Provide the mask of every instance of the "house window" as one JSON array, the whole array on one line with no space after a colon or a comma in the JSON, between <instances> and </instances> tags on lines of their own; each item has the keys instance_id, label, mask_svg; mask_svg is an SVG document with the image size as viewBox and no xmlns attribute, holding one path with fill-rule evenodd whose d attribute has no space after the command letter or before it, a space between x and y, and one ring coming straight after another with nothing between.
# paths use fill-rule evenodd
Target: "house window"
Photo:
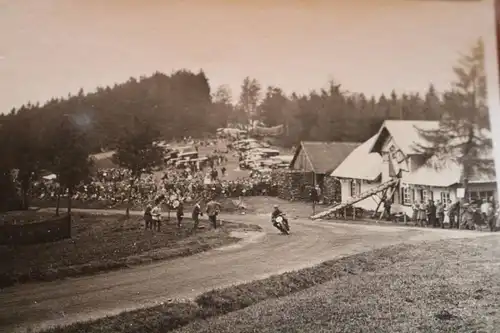
<instances>
[{"instance_id":1,"label":"house window","mask_svg":"<svg viewBox=\"0 0 500 333\"><path fill-rule=\"evenodd\" d=\"M446 207L448 203L448 200L450 200L450 193L448 192L441 192L440 195L440 200Z\"/></svg>"},{"instance_id":2,"label":"house window","mask_svg":"<svg viewBox=\"0 0 500 333\"><path fill-rule=\"evenodd\" d=\"M359 195L360 183L356 180L351 180L351 197L355 197L355 196Z\"/></svg>"},{"instance_id":3,"label":"house window","mask_svg":"<svg viewBox=\"0 0 500 333\"><path fill-rule=\"evenodd\" d=\"M426 189L422 189L421 192L421 199L423 203L427 203L430 199L431 201L431 195L430 191Z\"/></svg>"},{"instance_id":4,"label":"house window","mask_svg":"<svg viewBox=\"0 0 500 333\"><path fill-rule=\"evenodd\" d=\"M489 199L489 198L494 196L494 195L493 191L468 191L467 197L469 201L475 201L485 199Z\"/></svg>"},{"instance_id":5,"label":"house window","mask_svg":"<svg viewBox=\"0 0 500 333\"><path fill-rule=\"evenodd\" d=\"M397 162L398 163L402 163L405 159L405 157L402 151L400 150L398 150L395 154L395 158Z\"/></svg>"},{"instance_id":6,"label":"house window","mask_svg":"<svg viewBox=\"0 0 500 333\"><path fill-rule=\"evenodd\" d=\"M402 201L403 205L408 206L410 206L412 203L412 189L408 187L402 187Z\"/></svg>"},{"instance_id":7,"label":"house window","mask_svg":"<svg viewBox=\"0 0 500 333\"><path fill-rule=\"evenodd\" d=\"M392 147L391 145L389 149L390 157L391 159L395 159L396 155L396 149L394 145L392 145Z\"/></svg>"}]
</instances>

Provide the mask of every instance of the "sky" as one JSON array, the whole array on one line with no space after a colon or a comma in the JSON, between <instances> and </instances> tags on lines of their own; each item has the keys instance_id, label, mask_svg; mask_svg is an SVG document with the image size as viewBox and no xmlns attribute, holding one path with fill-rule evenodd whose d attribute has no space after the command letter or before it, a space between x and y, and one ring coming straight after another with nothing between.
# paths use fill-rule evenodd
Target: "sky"
<instances>
[{"instance_id":1,"label":"sky","mask_svg":"<svg viewBox=\"0 0 500 333\"><path fill-rule=\"evenodd\" d=\"M87 91L158 71L169 73L176 69L204 70L214 91L218 85L228 84L236 100L244 76L255 77L263 86L276 85L288 92L306 93L326 86L329 80L334 80L350 91L377 95L395 90L401 92L424 92L431 82L440 90L446 89L454 78L452 68L461 53L465 53L478 37L494 40L494 28L491 2L456 2L393 0L280 0L254 1L194 0L189 1L167 0L0 0L0 112L4 113L29 101L42 103L51 98L65 96L82 88Z\"/></svg>"}]
</instances>

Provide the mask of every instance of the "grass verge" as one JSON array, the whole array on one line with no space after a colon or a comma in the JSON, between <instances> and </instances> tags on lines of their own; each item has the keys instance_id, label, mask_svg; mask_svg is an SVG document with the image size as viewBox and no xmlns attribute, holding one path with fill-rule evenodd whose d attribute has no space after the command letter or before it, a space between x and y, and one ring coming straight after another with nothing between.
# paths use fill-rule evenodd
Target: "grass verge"
<instances>
[{"instance_id":1,"label":"grass verge","mask_svg":"<svg viewBox=\"0 0 500 333\"><path fill-rule=\"evenodd\" d=\"M144 229L142 218L138 217L132 217L127 221L123 216L80 214L74 214L74 220L72 224L72 238L56 242L31 245L15 246L0 246L0 256L2 260L0 267L0 289L18 283L25 283L33 281L51 281L63 278L94 274L100 272L108 271L160 260L166 260L197 253L236 242L240 239L230 236L230 232L243 229L250 230L261 230L258 226L248 225L224 221L220 229L214 230L210 228L208 222L201 220L199 231L192 233L193 222L189 219L184 220L182 228L178 229L173 220L163 224L161 232L155 232ZM35 217L30 216L30 221Z\"/></svg>"},{"instance_id":2,"label":"grass verge","mask_svg":"<svg viewBox=\"0 0 500 333\"><path fill-rule=\"evenodd\" d=\"M286 332L451 332L455 333L484 332L497 332L500 325L500 308L498 304L500 297L500 237L491 236L483 238L450 240L413 246L407 246L379 251L380 255L385 254L393 264L379 266L376 270L358 271L318 286L282 298L267 300L241 310L207 320L196 320L180 329L175 333Z\"/></svg>"},{"instance_id":3,"label":"grass verge","mask_svg":"<svg viewBox=\"0 0 500 333\"><path fill-rule=\"evenodd\" d=\"M216 330L230 332L239 331L228 325L224 326L224 320L217 321L216 317L251 307L257 303L291 295L331 281L349 280L350 278L383 270L392 271L396 266L400 274L409 273L423 280L430 273L410 268L416 260L424 258L428 261L432 261L438 253L448 257L442 257L443 261L449 261L449 265L456 270L460 265L458 249L468 251L476 246L471 240L463 241L445 241L420 245L399 245L326 262L314 267L270 277L266 279L245 284L208 292L201 295L192 302L168 303L154 307L123 313L119 315L88 322L80 323L65 327L53 328L44 332L49 333L80 333L87 332L134 333L164 332L171 331L186 326L186 332L220 332ZM248 332L255 332L249 328L253 324L248 321L243 323ZM218 326L206 325L205 320L216 321ZM344 291L348 294L350 289L344 286ZM349 300L345 299L343 304L348 304ZM451 270L446 273L451 274L455 271ZM362 294L358 296L362 302ZM371 283L367 279L366 284ZM301 310L307 312L307 308ZM293 330L289 326L288 331ZM446 252L447 247L451 248Z\"/></svg>"}]
</instances>

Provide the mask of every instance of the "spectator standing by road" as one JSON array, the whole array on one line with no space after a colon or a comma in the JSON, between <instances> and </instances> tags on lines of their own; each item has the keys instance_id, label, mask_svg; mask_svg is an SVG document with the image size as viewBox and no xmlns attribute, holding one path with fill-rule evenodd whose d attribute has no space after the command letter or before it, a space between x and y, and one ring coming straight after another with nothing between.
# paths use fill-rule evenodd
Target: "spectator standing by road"
<instances>
[{"instance_id":1,"label":"spectator standing by road","mask_svg":"<svg viewBox=\"0 0 500 333\"><path fill-rule=\"evenodd\" d=\"M438 201L437 204L436 209L437 225L441 227L442 228L444 228L444 216L445 218L444 206L442 202Z\"/></svg>"},{"instance_id":2,"label":"spectator standing by road","mask_svg":"<svg viewBox=\"0 0 500 333\"><path fill-rule=\"evenodd\" d=\"M157 198L155 201L155 205L151 211L153 224L153 229L155 229L158 231L162 230L161 229L161 216L162 212L161 207L161 198Z\"/></svg>"},{"instance_id":3,"label":"spectator standing by road","mask_svg":"<svg viewBox=\"0 0 500 333\"><path fill-rule=\"evenodd\" d=\"M182 224L183 216L184 216L183 205L182 200L177 203L176 211L177 223L177 227L180 228Z\"/></svg>"},{"instance_id":4,"label":"spectator standing by road","mask_svg":"<svg viewBox=\"0 0 500 333\"><path fill-rule=\"evenodd\" d=\"M418 201L415 205L416 213L416 224L419 226L423 227L425 218L424 215L426 214L422 214L422 202Z\"/></svg>"},{"instance_id":5,"label":"spectator standing by road","mask_svg":"<svg viewBox=\"0 0 500 333\"><path fill-rule=\"evenodd\" d=\"M450 223L449 227L450 229L457 228L458 230L460 224L459 217L459 202L457 201L453 203L452 202L451 200L448 201L449 207L449 223Z\"/></svg>"},{"instance_id":6,"label":"spectator standing by road","mask_svg":"<svg viewBox=\"0 0 500 333\"><path fill-rule=\"evenodd\" d=\"M199 217L203 215L200 202L199 201L194 205L192 213L192 218L194 222L193 231L195 231L198 229L199 223Z\"/></svg>"},{"instance_id":7,"label":"spectator standing by road","mask_svg":"<svg viewBox=\"0 0 500 333\"><path fill-rule=\"evenodd\" d=\"M216 181L218 178L218 173L216 169L214 168L212 168L211 175L212 181Z\"/></svg>"},{"instance_id":8,"label":"spectator standing by road","mask_svg":"<svg viewBox=\"0 0 500 333\"><path fill-rule=\"evenodd\" d=\"M392 201L390 198L386 198L384 201L384 212L385 218L387 221L391 221L391 213Z\"/></svg>"},{"instance_id":9,"label":"spectator standing by road","mask_svg":"<svg viewBox=\"0 0 500 333\"><path fill-rule=\"evenodd\" d=\"M207 209L206 211L210 221L215 229L217 228L217 217L221 209L221 205L217 202L212 199L207 204Z\"/></svg>"},{"instance_id":10,"label":"spectator standing by road","mask_svg":"<svg viewBox=\"0 0 500 333\"><path fill-rule=\"evenodd\" d=\"M436 207L433 200L429 200L428 202L427 209L427 216L428 224L432 225L432 227L437 227L436 208Z\"/></svg>"},{"instance_id":11,"label":"spectator standing by road","mask_svg":"<svg viewBox=\"0 0 500 333\"><path fill-rule=\"evenodd\" d=\"M144 213L145 229L152 229L152 212L153 206L152 208L151 204L148 204L145 209Z\"/></svg>"},{"instance_id":12,"label":"spectator standing by road","mask_svg":"<svg viewBox=\"0 0 500 333\"><path fill-rule=\"evenodd\" d=\"M450 216L451 200L448 199L447 202L443 203L444 209L444 213L443 228L445 223L446 224L451 228Z\"/></svg>"},{"instance_id":13,"label":"spectator standing by road","mask_svg":"<svg viewBox=\"0 0 500 333\"><path fill-rule=\"evenodd\" d=\"M319 201L320 194L317 186L315 186L311 188L310 193L310 199L312 203L312 208L313 214L314 216L315 212L316 205Z\"/></svg>"},{"instance_id":14,"label":"spectator standing by road","mask_svg":"<svg viewBox=\"0 0 500 333\"><path fill-rule=\"evenodd\" d=\"M414 223L418 224L418 202L414 202L411 207L412 207L412 215L411 219Z\"/></svg>"},{"instance_id":15,"label":"spectator standing by road","mask_svg":"<svg viewBox=\"0 0 500 333\"><path fill-rule=\"evenodd\" d=\"M494 209L493 205L489 200L485 199L484 198L480 208L481 212L481 216L485 224L487 224L491 232L495 230L494 221Z\"/></svg>"}]
</instances>

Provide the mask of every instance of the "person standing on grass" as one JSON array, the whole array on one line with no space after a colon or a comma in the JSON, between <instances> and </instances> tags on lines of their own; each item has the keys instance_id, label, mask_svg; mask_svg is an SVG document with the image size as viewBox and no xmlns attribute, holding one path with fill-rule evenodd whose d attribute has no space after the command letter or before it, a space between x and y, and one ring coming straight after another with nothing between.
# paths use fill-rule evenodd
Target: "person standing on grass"
<instances>
[{"instance_id":1,"label":"person standing on grass","mask_svg":"<svg viewBox=\"0 0 500 333\"><path fill-rule=\"evenodd\" d=\"M193 231L195 231L198 229L199 223L199 217L203 215L201 208L200 200L194 205L192 213L192 218L194 222Z\"/></svg>"},{"instance_id":2,"label":"person standing on grass","mask_svg":"<svg viewBox=\"0 0 500 333\"><path fill-rule=\"evenodd\" d=\"M454 226L454 204L451 199L448 199L447 202L445 211L446 215L447 215L446 220L448 224L449 229L452 229Z\"/></svg>"},{"instance_id":3,"label":"person standing on grass","mask_svg":"<svg viewBox=\"0 0 500 333\"><path fill-rule=\"evenodd\" d=\"M425 202L421 201L419 204L419 224L421 227L425 227L427 225L426 212L427 208L426 207Z\"/></svg>"},{"instance_id":4,"label":"person standing on grass","mask_svg":"<svg viewBox=\"0 0 500 333\"><path fill-rule=\"evenodd\" d=\"M498 231L500 228L500 206L498 202L499 201L495 201L495 206L494 204L495 209L494 213L494 217L495 225L494 223L495 229L495 231Z\"/></svg>"},{"instance_id":5,"label":"person standing on grass","mask_svg":"<svg viewBox=\"0 0 500 333\"><path fill-rule=\"evenodd\" d=\"M490 202L491 204L489 222L490 229L492 232L496 232L497 230L496 222L497 214L496 214L498 207L497 203L493 197L490 197Z\"/></svg>"},{"instance_id":6,"label":"person standing on grass","mask_svg":"<svg viewBox=\"0 0 500 333\"><path fill-rule=\"evenodd\" d=\"M449 211L450 221L450 229L457 228L458 230L460 222L459 219L459 201L455 201L453 204L450 199L449 201L449 205L450 205Z\"/></svg>"},{"instance_id":7,"label":"person standing on grass","mask_svg":"<svg viewBox=\"0 0 500 333\"><path fill-rule=\"evenodd\" d=\"M465 202L460 209L460 214L459 229L464 230L462 229L469 230L473 230L474 228L474 220L472 212L472 209L469 203Z\"/></svg>"},{"instance_id":8,"label":"person standing on grass","mask_svg":"<svg viewBox=\"0 0 500 333\"><path fill-rule=\"evenodd\" d=\"M490 198L488 201L488 205L486 215L486 221L489 228L491 232L492 232L496 231L495 220L495 210L493 198ZM482 211L482 206L481 209Z\"/></svg>"},{"instance_id":9,"label":"person standing on grass","mask_svg":"<svg viewBox=\"0 0 500 333\"><path fill-rule=\"evenodd\" d=\"M311 187L309 195L310 195L310 199L312 203L312 207L313 215L315 214L316 208L316 204L318 203L319 199L319 193L317 187Z\"/></svg>"},{"instance_id":10,"label":"person standing on grass","mask_svg":"<svg viewBox=\"0 0 500 333\"><path fill-rule=\"evenodd\" d=\"M436 227L436 208L433 201L432 200L428 200L428 202L426 212L428 225L433 226L431 227Z\"/></svg>"},{"instance_id":11,"label":"person standing on grass","mask_svg":"<svg viewBox=\"0 0 500 333\"><path fill-rule=\"evenodd\" d=\"M451 202L451 200L449 200L442 206L444 207L443 212L444 210L443 228L444 228L444 224L450 225L450 218L449 214Z\"/></svg>"},{"instance_id":12,"label":"person standing on grass","mask_svg":"<svg viewBox=\"0 0 500 333\"><path fill-rule=\"evenodd\" d=\"M412 207L412 215L411 220L416 224L418 224L418 202L414 202L411 207Z\"/></svg>"},{"instance_id":13,"label":"person standing on grass","mask_svg":"<svg viewBox=\"0 0 500 333\"><path fill-rule=\"evenodd\" d=\"M212 181L216 181L218 178L218 174L217 170L213 167L212 168L211 175Z\"/></svg>"},{"instance_id":14,"label":"person standing on grass","mask_svg":"<svg viewBox=\"0 0 500 333\"><path fill-rule=\"evenodd\" d=\"M392 201L390 198L386 198L384 201L384 213L386 221L391 221L391 213Z\"/></svg>"},{"instance_id":15,"label":"person standing on grass","mask_svg":"<svg viewBox=\"0 0 500 333\"><path fill-rule=\"evenodd\" d=\"M152 229L152 210L153 208L151 204L148 204L145 209L144 213L145 229Z\"/></svg>"},{"instance_id":16,"label":"person standing on grass","mask_svg":"<svg viewBox=\"0 0 500 333\"><path fill-rule=\"evenodd\" d=\"M490 229L490 231L494 231L493 230L490 220L491 221L490 217L491 217L493 211L493 207L491 203L487 199L483 199L480 208L480 213L484 224L488 225Z\"/></svg>"},{"instance_id":17,"label":"person standing on grass","mask_svg":"<svg viewBox=\"0 0 500 333\"><path fill-rule=\"evenodd\" d=\"M183 202L181 201L179 201L176 209L177 225L178 228L182 227L181 226L184 214L183 207Z\"/></svg>"},{"instance_id":18,"label":"person standing on grass","mask_svg":"<svg viewBox=\"0 0 500 333\"><path fill-rule=\"evenodd\" d=\"M442 228L444 228L444 215L445 217L444 209L444 205L439 200L437 203L436 210L437 224Z\"/></svg>"},{"instance_id":19,"label":"person standing on grass","mask_svg":"<svg viewBox=\"0 0 500 333\"><path fill-rule=\"evenodd\" d=\"M155 229L158 231L162 230L161 229L161 221L162 223L161 216L162 212L161 207L161 198L157 198L155 201L155 205L152 210L151 213L152 214L153 230Z\"/></svg>"},{"instance_id":20,"label":"person standing on grass","mask_svg":"<svg viewBox=\"0 0 500 333\"><path fill-rule=\"evenodd\" d=\"M206 211L210 221L215 229L217 228L217 217L221 209L221 204L212 199L207 203L207 207Z\"/></svg>"}]
</instances>

